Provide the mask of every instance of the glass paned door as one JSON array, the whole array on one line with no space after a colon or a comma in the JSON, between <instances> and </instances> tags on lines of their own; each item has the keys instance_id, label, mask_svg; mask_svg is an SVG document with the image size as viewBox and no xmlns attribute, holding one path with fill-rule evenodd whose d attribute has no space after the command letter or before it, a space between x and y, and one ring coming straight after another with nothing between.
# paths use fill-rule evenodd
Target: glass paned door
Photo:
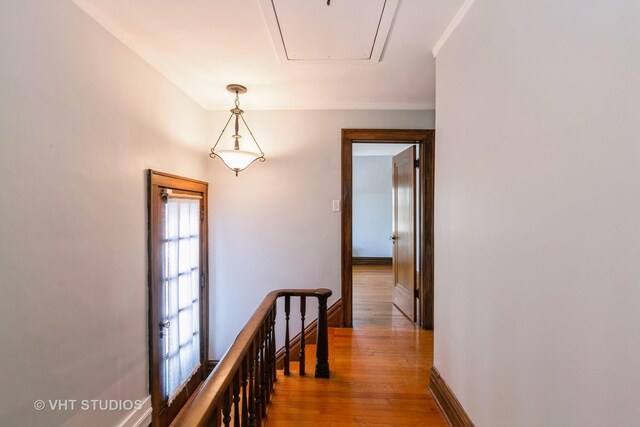
<instances>
[{"instance_id":1,"label":"glass paned door","mask_svg":"<svg viewBox=\"0 0 640 427\"><path fill-rule=\"evenodd\" d=\"M149 346L149 384L152 407L152 427L168 427L204 379L206 374L208 317L208 290L206 281L208 273L208 220L208 183L156 171L148 170L148 226Z\"/></svg>"},{"instance_id":2,"label":"glass paned door","mask_svg":"<svg viewBox=\"0 0 640 427\"><path fill-rule=\"evenodd\" d=\"M169 405L200 367L200 300L199 296L200 286L200 200L191 198L178 198L167 195L164 209L163 272L163 286L162 291L164 303L162 308L163 336L161 367L164 379L164 396Z\"/></svg>"}]
</instances>

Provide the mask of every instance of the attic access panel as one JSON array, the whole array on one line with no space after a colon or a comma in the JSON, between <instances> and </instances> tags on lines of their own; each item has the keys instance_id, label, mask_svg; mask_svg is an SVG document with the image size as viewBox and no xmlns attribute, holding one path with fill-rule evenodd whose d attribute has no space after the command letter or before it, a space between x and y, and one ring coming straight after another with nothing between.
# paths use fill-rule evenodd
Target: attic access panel
<instances>
[{"instance_id":1,"label":"attic access panel","mask_svg":"<svg viewBox=\"0 0 640 427\"><path fill-rule=\"evenodd\" d=\"M382 54L399 0L332 0L329 6L326 0L259 0L276 50L281 60L289 62L300 61L361 61L379 62Z\"/></svg>"}]
</instances>

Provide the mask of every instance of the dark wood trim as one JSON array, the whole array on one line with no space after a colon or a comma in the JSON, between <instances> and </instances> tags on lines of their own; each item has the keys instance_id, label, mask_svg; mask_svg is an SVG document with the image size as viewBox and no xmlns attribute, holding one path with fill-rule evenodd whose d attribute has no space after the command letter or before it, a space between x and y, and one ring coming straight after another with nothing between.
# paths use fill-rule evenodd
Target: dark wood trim
<instances>
[{"instance_id":1,"label":"dark wood trim","mask_svg":"<svg viewBox=\"0 0 640 427\"><path fill-rule=\"evenodd\" d=\"M152 170L148 170L149 177L153 185L157 185L165 188L169 188L187 191L202 192L208 188L208 184L207 182L184 177Z\"/></svg>"},{"instance_id":2,"label":"dark wood trim","mask_svg":"<svg viewBox=\"0 0 640 427\"><path fill-rule=\"evenodd\" d=\"M434 262L433 264L434 244L433 222L435 167L435 130L386 129L342 129L341 163L342 210L341 223L341 270L342 326L353 327L352 314L353 294L352 271L353 262L352 246L352 145L357 142L376 143L415 143L420 146L419 165L421 216L418 220L420 228L420 271L418 279L420 302L418 309L419 325L425 329L433 329Z\"/></svg>"},{"instance_id":3,"label":"dark wood trim","mask_svg":"<svg viewBox=\"0 0 640 427\"><path fill-rule=\"evenodd\" d=\"M328 327L340 327L342 318L342 301L339 299L327 309L327 319ZM290 340L290 361L299 361L299 359L301 334L299 333ZM316 339L317 331L317 319L305 327L305 342L313 343ZM284 363L284 346L276 352L276 363L277 369L283 369Z\"/></svg>"},{"instance_id":4,"label":"dark wood trim","mask_svg":"<svg viewBox=\"0 0 640 427\"><path fill-rule=\"evenodd\" d=\"M352 143L352 138L353 132L343 128L342 133L341 162L342 210L341 221L341 275L342 327L352 327L352 295L353 291L352 274L352 190L352 164L353 160Z\"/></svg>"},{"instance_id":5,"label":"dark wood trim","mask_svg":"<svg viewBox=\"0 0 640 427\"><path fill-rule=\"evenodd\" d=\"M474 427L473 423L457 398L440 374L433 365L430 372L430 380L429 389L440 409L450 426L455 427Z\"/></svg>"},{"instance_id":6,"label":"dark wood trim","mask_svg":"<svg viewBox=\"0 0 640 427\"><path fill-rule=\"evenodd\" d=\"M352 261L352 265L365 265L386 266L392 266L392 257L353 257Z\"/></svg>"},{"instance_id":7,"label":"dark wood trim","mask_svg":"<svg viewBox=\"0 0 640 427\"><path fill-rule=\"evenodd\" d=\"M152 403L152 426L157 427L169 425L178 412L206 377L208 353L208 318L208 279L209 275L208 264L208 183L152 170L147 170L147 227L148 276L149 320L149 385ZM161 195L164 188L180 192L196 194L202 197L202 219L200 231L201 239L200 267L204 278L204 286L200 288L200 296L202 316L200 325L201 337L201 366L198 373L193 375L188 384L169 406L164 398L162 388L162 380L160 374L160 339L158 333L160 320L159 316L162 297L159 292L160 288L162 265L162 226L162 210Z\"/></svg>"},{"instance_id":8,"label":"dark wood trim","mask_svg":"<svg viewBox=\"0 0 640 427\"><path fill-rule=\"evenodd\" d=\"M219 360L215 360L210 359L207 361L206 372L207 377L219 363Z\"/></svg>"},{"instance_id":9,"label":"dark wood trim","mask_svg":"<svg viewBox=\"0 0 640 427\"><path fill-rule=\"evenodd\" d=\"M420 230L420 272L418 279L420 298L419 314L420 324L424 329L433 329L434 315L434 213L435 197L434 193L435 187L435 132L431 131L426 137L420 147L419 161L420 199L420 210L422 218L418 218Z\"/></svg>"}]
</instances>

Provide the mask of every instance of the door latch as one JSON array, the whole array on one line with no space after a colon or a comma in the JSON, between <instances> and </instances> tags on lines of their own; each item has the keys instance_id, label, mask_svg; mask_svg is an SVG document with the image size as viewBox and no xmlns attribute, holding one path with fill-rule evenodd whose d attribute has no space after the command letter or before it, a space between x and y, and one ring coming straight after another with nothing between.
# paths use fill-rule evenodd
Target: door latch
<instances>
[{"instance_id":1,"label":"door latch","mask_svg":"<svg viewBox=\"0 0 640 427\"><path fill-rule=\"evenodd\" d=\"M160 322L159 324L160 332L159 330L160 338L163 338L165 334L165 329L168 330L170 325L170 321L167 319L165 320Z\"/></svg>"}]
</instances>

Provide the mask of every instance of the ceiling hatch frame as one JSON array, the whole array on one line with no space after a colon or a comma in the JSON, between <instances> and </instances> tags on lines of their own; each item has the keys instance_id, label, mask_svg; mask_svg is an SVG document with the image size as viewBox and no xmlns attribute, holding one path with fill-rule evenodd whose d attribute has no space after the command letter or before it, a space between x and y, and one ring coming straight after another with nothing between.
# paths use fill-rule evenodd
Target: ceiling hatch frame
<instances>
[{"instance_id":1,"label":"ceiling hatch frame","mask_svg":"<svg viewBox=\"0 0 640 427\"><path fill-rule=\"evenodd\" d=\"M301 59L289 58L287 54L286 45L277 14L274 0L257 0L261 7L262 13L270 35L273 47L280 63L286 63L323 64L330 63L376 63L382 60L383 55L395 16L397 9L400 0L384 0L383 9L380 16L375 37L369 58L349 59Z\"/></svg>"}]
</instances>

